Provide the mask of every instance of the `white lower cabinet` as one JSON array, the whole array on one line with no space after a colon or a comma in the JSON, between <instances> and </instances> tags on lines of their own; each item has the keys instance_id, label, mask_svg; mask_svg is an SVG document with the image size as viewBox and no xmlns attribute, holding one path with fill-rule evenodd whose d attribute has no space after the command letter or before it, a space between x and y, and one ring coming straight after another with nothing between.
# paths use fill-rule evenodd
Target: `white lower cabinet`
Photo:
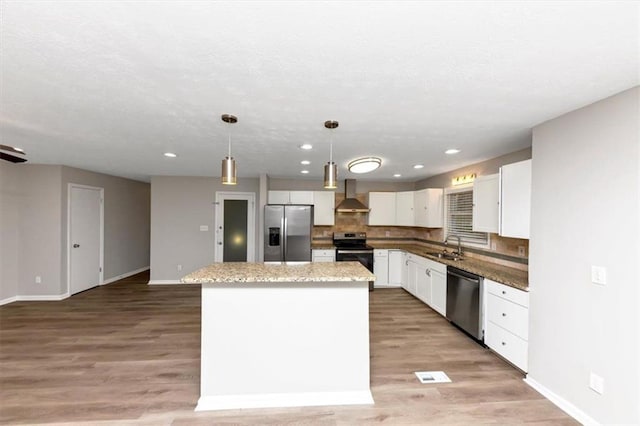
<instances>
[{"instance_id":1,"label":"white lower cabinet","mask_svg":"<svg viewBox=\"0 0 640 426\"><path fill-rule=\"evenodd\" d=\"M405 266L405 252L400 250L388 250L388 284L391 286L401 286L403 281L403 275L403 270Z\"/></svg>"},{"instance_id":2,"label":"white lower cabinet","mask_svg":"<svg viewBox=\"0 0 640 426\"><path fill-rule=\"evenodd\" d=\"M484 341L486 345L517 367L526 372L528 368L528 319L529 293L486 279L484 283L486 302L486 310L485 314L486 322Z\"/></svg>"},{"instance_id":3,"label":"white lower cabinet","mask_svg":"<svg viewBox=\"0 0 640 426\"><path fill-rule=\"evenodd\" d=\"M424 259L427 261L427 275L431 284L429 285L431 292L428 303L434 310L444 316L446 315L446 298L447 294L446 269L446 265L428 259Z\"/></svg>"},{"instance_id":4,"label":"white lower cabinet","mask_svg":"<svg viewBox=\"0 0 640 426\"><path fill-rule=\"evenodd\" d=\"M444 317L446 314L446 295L447 291L446 276L446 265L440 263L423 257L411 254L407 254L407 281L406 286L402 285L407 291L422 301Z\"/></svg>"},{"instance_id":5,"label":"white lower cabinet","mask_svg":"<svg viewBox=\"0 0 640 426\"><path fill-rule=\"evenodd\" d=\"M374 284L375 287L388 286L389 282L389 265L388 250L378 249L374 249L374 274L376 278Z\"/></svg>"},{"instance_id":6,"label":"white lower cabinet","mask_svg":"<svg viewBox=\"0 0 640 426\"><path fill-rule=\"evenodd\" d=\"M312 262L335 262L335 250L331 249L312 249Z\"/></svg>"}]
</instances>

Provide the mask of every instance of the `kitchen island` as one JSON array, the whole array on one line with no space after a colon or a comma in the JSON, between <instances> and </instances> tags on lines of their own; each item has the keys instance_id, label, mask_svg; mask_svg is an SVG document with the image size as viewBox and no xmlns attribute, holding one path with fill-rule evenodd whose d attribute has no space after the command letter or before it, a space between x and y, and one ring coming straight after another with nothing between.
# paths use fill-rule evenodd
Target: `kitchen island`
<instances>
[{"instance_id":1,"label":"kitchen island","mask_svg":"<svg viewBox=\"0 0 640 426\"><path fill-rule=\"evenodd\" d=\"M200 283L202 287L201 352L201 391L196 410L326 405L373 404L373 399L370 392L368 282L375 279L373 274L357 262L321 263L237 263L215 263L185 276L182 281L186 283Z\"/></svg>"}]
</instances>

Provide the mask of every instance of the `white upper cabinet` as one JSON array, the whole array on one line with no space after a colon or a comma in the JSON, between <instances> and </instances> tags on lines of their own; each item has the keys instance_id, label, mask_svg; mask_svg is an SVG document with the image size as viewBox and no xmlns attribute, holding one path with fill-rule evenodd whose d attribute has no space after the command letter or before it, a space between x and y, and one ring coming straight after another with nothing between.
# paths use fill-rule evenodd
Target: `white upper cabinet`
<instances>
[{"instance_id":1,"label":"white upper cabinet","mask_svg":"<svg viewBox=\"0 0 640 426\"><path fill-rule=\"evenodd\" d=\"M270 190L268 193L268 204L293 204L314 205L314 191L292 191Z\"/></svg>"},{"instance_id":2,"label":"white upper cabinet","mask_svg":"<svg viewBox=\"0 0 640 426\"><path fill-rule=\"evenodd\" d=\"M499 174L491 174L493 175L481 176L476 178L473 184L473 222L472 227L473 231L495 233L499 233Z\"/></svg>"},{"instance_id":3,"label":"white upper cabinet","mask_svg":"<svg viewBox=\"0 0 640 426\"><path fill-rule=\"evenodd\" d=\"M405 192L396 192L396 212L395 216L396 220L395 224L399 226L414 226L414 191L407 191Z\"/></svg>"},{"instance_id":4,"label":"white upper cabinet","mask_svg":"<svg viewBox=\"0 0 640 426\"><path fill-rule=\"evenodd\" d=\"M313 191L314 211L314 225L321 226L333 226L335 223L335 193L332 191Z\"/></svg>"},{"instance_id":5,"label":"white upper cabinet","mask_svg":"<svg viewBox=\"0 0 640 426\"><path fill-rule=\"evenodd\" d=\"M500 167L500 228L499 232L501 236L529 239L529 233L530 216L531 204L531 160L522 161Z\"/></svg>"},{"instance_id":6,"label":"white upper cabinet","mask_svg":"<svg viewBox=\"0 0 640 426\"><path fill-rule=\"evenodd\" d=\"M368 225L373 226L394 226L396 223L396 192L369 192L368 206L370 209L368 216Z\"/></svg>"},{"instance_id":7,"label":"white upper cabinet","mask_svg":"<svg viewBox=\"0 0 640 426\"><path fill-rule=\"evenodd\" d=\"M443 189L439 188L428 188L414 192L414 226L422 227L437 228L443 227L444 213L444 204Z\"/></svg>"}]
</instances>

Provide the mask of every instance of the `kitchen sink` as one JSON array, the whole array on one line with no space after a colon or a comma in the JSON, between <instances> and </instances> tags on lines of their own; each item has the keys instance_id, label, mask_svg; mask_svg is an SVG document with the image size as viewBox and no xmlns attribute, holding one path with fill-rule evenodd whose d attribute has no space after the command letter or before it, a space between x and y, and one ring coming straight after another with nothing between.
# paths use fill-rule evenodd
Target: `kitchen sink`
<instances>
[{"instance_id":1,"label":"kitchen sink","mask_svg":"<svg viewBox=\"0 0 640 426\"><path fill-rule=\"evenodd\" d=\"M435 257L443 259L455 261L460 261L464 259L460 256L456 254L447 252L427 252L426 254L429 256Z\"/></svg>"}]
</instances>

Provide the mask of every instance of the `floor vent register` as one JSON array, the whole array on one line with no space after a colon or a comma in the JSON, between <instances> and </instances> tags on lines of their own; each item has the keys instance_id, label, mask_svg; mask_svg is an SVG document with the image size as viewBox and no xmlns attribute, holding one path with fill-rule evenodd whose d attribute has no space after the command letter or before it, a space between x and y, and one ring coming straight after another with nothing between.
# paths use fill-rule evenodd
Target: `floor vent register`
<instances>
[{"instance_id":1,"label":"floor vent register","mask_svg":"<svg viewBox=\"0 0 640 426\"><path fill-rule=\"evenodd\" d=\"M415 374L420 382L420 383L424 384L433 383L448 383L452 380L442 371L426 371L424 372L415 372Z\"/></svg>"}]
</instances>

